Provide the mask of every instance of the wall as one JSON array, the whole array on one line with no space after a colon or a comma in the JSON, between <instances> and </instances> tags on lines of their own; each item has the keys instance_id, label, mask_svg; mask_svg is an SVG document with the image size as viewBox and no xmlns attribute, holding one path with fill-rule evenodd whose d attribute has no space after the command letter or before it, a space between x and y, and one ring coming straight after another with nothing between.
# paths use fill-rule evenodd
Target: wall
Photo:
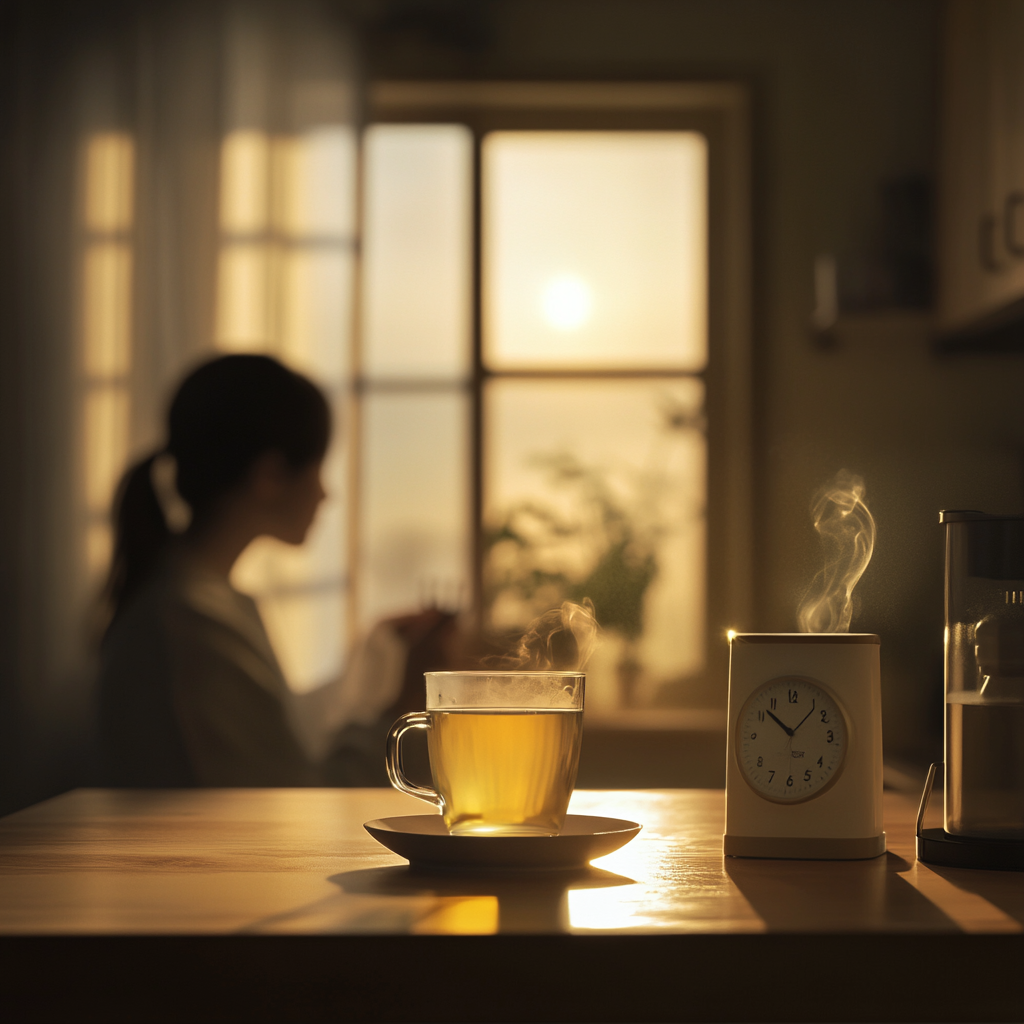
<instances>
[{"instance_id":1,"label":"wall","mask_svg":"<svg viewBox=\"0 0 1024 1024\"><path fill-rule=\"evenodd\" d=\"M796 604L816 569L819 550L807 508L813 492L841 467L863 474L878 525L877 552L859 588L861 608L852 628L882 634L886 753L921 765L941 751L942 623L942 537L936 514L941 507L1021 510L1024 419L1020 406L1024 359L1012 356L934 357L927 315L906 313L852 318L841 324L832 347L816 344L809 329L816 253L860 251L877 244L881 229L880 187L894 178L935 175L941 3L930 0L500 0L487 4L397 4L368 25L370 74L379 78L740 79L750 84L755 109L755 357L757 398L755 444L757 510L756 621L731 625L760 630L793 630Z\"/></svg>"}]
</instances>

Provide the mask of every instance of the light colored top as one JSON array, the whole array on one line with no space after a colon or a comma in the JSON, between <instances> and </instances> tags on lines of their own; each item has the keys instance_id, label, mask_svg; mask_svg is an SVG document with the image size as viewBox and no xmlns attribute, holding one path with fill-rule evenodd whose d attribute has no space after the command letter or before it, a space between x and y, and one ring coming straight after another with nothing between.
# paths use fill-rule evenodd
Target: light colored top
<instances>
[{"instance_id":1,"label":"light colored top","mask_svg":"<svg viewBox=\"0 0 1024 1024\"><path fill-rule=\"evenodd\" d=\"M227 579L192 563L177 560L155 575L130 601L105 638L99 687L101 747L106 781L120 786L268 786L311 785L319 782L318 763L331 752L334 737L348 724L369 725L399 696L406 648L392 628L382 623L357 647L343 676L308 694L296 694L288 687L254 600L233 588Z\"/></svg>"}]
</instances>

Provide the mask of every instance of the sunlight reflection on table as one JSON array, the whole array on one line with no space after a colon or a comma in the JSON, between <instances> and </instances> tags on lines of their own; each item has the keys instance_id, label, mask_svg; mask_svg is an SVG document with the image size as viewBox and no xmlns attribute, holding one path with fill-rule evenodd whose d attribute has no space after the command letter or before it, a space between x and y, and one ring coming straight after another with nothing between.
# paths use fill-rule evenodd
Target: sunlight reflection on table
<instances>
[{"instance_id":1,"label":"sunlight reflection on table","mask_svg":"<svg viewBox=\"0 0 1024 1024\"><path fill-rule=\"evenodd\" d=\"M720 864L721 825L705 820L695 805L692 809L693 821L680 820L672 814L662 792L576 792L569 807L572 812L615 816L642 823L643 829L636 839L616 852L592 862L592 866L635 880L633 884L601 889L570 889L567 895L570 930L681 931L764 930L764 921L745 900L736 905L740 894ZM719 898L724 890L732 895L730 914L722 916ZM738 923L735 911L742 908ZM708 859L709 852L720 856Z\"/></svg>"}]
</instances>

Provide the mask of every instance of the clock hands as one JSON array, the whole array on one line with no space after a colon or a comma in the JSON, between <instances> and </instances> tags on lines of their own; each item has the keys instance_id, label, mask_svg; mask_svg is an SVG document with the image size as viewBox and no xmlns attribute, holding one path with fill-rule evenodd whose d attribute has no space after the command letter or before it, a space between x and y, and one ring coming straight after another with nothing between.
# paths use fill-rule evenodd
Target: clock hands
<instances>
[{"instance_id":1,"label":"clock hands","mask_svg":"<svg viewBox=\"0 0 1024 1024\"><path fill-rule=\"evenodd\" d=\"M791 731L790 735L794 734L807 719L815 710L815 701L816 700L812 699L812 707L808 713L804 717L798 725Z\"/></svg>"},{"instance_id":2,"label":"clock hands","mask_svg":"<svg viewBox=\"0 0 1024 1024\"><path fill-rule=\"evenodd\" d=\"M788 736L792 737L795 731L787 726L781 721L769 710L767 712L768 716L780 726Z\"/></svg>"}]
</instances>

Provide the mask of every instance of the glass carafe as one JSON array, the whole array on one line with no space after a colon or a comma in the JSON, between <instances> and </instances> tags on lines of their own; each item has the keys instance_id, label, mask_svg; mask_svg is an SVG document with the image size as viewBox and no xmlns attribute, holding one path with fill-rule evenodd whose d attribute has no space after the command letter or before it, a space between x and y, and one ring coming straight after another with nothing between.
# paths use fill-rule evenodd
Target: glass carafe
<instances>
[{"instance_id":1,"label":"glass carafe","mask_svg":"<svg viewBox=\"0 0 1024 1024\"><path fill-rule=\"evenodd\" d=\"M1024 516L995 516L976 512L950 511L940 514L946 529L945 831L953 837L1024 841Z\"/></svg>"}]
</instances>

